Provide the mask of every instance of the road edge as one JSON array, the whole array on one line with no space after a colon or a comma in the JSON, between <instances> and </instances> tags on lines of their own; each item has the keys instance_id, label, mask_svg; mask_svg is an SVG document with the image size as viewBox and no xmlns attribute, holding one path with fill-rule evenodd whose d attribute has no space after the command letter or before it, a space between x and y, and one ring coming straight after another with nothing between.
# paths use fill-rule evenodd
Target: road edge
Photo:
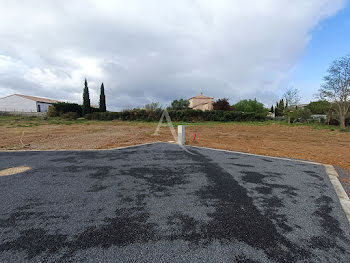
<instances>
[{"instance_id":1,"label":"road edge","mask_svg":"<svg viewBox=\"0 0 350 263\"><path fill-rule=\"evenodd\" d=\"M111 151L116 150L142 146L149 145L157 143L164 143L166 142L157 141L153 141L155 142L150 142L138 144L131 145L125 146L116 147L112 148L92 149L50 149L46 150L34 149L30 149L22 150L24 149L16 150L0 150L0 153L22 152L76 152L83 151L81 152L98 151Z\"/></svg>"},{"instance_id":2,"label":"road edge","mask_svg":"<svg viewBox=\"0 0 350 263\"><path fill-rule=\"evenodd\" d=\"M339 176L333 165L325 164L323 164L323 165L328 176L332 184L340 202L343 209L350 224L350 201L349 197L345 191L339 180Z\"/></svg>"},{"instance_id":3,"label":"road edge","mask_svg":"<svg viewBox=\"0 0 350 263\"><path fill-rule=\"evenodd\" d=\"M189 147L201 149L213 150L232 153L238 154L251 156L262 157L273 159L282 160L299 162L316 165L322 165L324 164L312 161L311 161L299 159L295 159L286 157L280 157L272 156L257 154L250 153L237 151L231 150L220 149L207 147L203 146L186 145L184 146Z\"/></svg>"}]
</instances>

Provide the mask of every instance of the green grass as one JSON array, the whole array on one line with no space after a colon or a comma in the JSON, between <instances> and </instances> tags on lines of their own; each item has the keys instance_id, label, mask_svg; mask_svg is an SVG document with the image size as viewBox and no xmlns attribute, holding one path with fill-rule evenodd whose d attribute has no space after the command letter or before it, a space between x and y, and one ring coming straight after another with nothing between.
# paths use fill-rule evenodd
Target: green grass
<instances>
[{"instance_id":1,"label":"green grass","mask_svg":"<svg viewBox=\"0 0 350 263\"><path fill-rule=\"evenodd\" d=\"M67 125L80 124L89 125L105 123L111 124L115 123L112 121L107 121L87 120L83 118L79 118L76 120L67 120L57 117L52 118L35 117L13 116L0 116L0 126L15 127L33 127L43 125ZM319 123L293 123L289 124L285 121L280 121L268 120L266 121L229 122L216 122L212 121L204 122L206 121L194 122L178 122L176 121L172 122L173 126L184 125L188 127L205 125L206 126L227 125L267 126L268 125L284 125L292 127L305 126L311 127L312 129L319 130L326 130L344 132L350 132L350 128L342 129L338 126L329 126L325 124ZM136 125L141 124L154 126L158 124L158 121L147 122L145 121L124 121L123 123L131 125ZM164 119L163 125L168 125Z\"/></svg>"},{"instance_id":2,"label":"green grass","mask_svg":"<svg viewBox=\"0 0 350 263\"><path fill-rule=\"evenodd\" d=\"M172 122L173 126L177 127L179 125L184 125L188 127L195 126L199 126L203 125L207 126L226 125L240 125L253 126L251 125L257 126L280 125L292 127L306 126L316 130L325 130L345 132L350 132L350 128L348 126L347 128L342 130L339 126L331 126L326 124L320 123L293 123L289 124L285 121L280 121L269 120L265 121L258 121L236 122L226 122L212 121L204 122L206 121L196 122L178 122L176 121ZM136 123L153 124L158 124L158 122L153 122L131 121L127 121L127 123ZM163 125L165 125L169 126L166 121L163 121Z\"/></svg>"},{"instance_id":3,"label":"green grass","mask_svg":"<svg viewBox=\"0 0 350 263\"><path fill-rule=\"evenodd\" d=\"M321 123L298 123L294 124L290 124L293 126L308 126L315 130L326 130L333 131L346 132L350 132L350 127L348 127L344 129L342 129L338 126L329 125ZM287 123L284 125L288 125Z\"/></svg>"},{"instance_id":4,"label":"green grass","mask_svg":"<svg viewBox=\"0 0 350 263\"><path fill-rule=\"evenodd\" d=\"M35 117L15 116L0 116L0 126L6 126L10 128L13 127L31 127L43 125L61 125L82 124L87 124L91 123L87 120L83 119L74 120L70 121L59 118L50 118L46 119L42 117Z\"/></svg>"},{"instance_id":5,"label":"green grass","mask_svg":"<svg viewBox=\"0 0 350 263\"><path fill-rule=\"evenodd\" d=\"M340 132L350 132L350 129L348 128L344 128L346 129L340 129Z\"/></svg>"}]
</instances>

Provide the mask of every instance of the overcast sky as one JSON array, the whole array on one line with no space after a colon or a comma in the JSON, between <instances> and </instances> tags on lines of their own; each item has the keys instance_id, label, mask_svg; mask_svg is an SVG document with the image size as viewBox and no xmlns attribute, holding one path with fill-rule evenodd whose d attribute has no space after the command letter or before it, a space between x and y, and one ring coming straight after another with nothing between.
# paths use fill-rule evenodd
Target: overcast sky
<instances>
[{"instance_id":1,"label":"overcast sky","mask_svg":"<svg viewBox=\"0 0 350 263\"><path fill-rule=\"evenodd\" d=\"M321 28L321 24L345 8L346 0L175 0L124 0L117 1L95 0L68 1L32 0L24 1L0 0L0 97L17 93L81 103L84 78L88 80L92 104L98 104L99 90L102 81L105 85L108 109L117 110L141 106L156 100L165 106L174 99L191 97L202 93L216 98L227 97L232 103L244 98L256 98L269 106L277 100L283 90L296 82L292 77L293 71L305 55L313 33ZM304 91L305 87L295 87L301 89L302 94L310 94L314 91Z\"/></svg>"}]
</instances>

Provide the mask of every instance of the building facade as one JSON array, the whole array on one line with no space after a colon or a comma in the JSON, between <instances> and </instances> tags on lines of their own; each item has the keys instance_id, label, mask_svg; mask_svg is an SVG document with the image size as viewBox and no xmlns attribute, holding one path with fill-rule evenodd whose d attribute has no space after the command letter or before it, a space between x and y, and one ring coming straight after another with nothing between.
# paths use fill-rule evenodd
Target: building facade
<instances>
[{"instance_id":1,"label":"building facade","mask_svg":"<svg viewBox=\"0 0 350 263\"><path fill-rule=\"evenodd\" d=\"M25 112L23 113L30 112L47 112L50 105L54 104L52 103L56 103L59 101L49 99L30 96L17 94L16 94L1 98L0 99L0 111L5 112Z\"/></svg>"},{"instance_id":2,"label":"building facade","mask_svg":"<svg viewBox=\"0 0 350 263\"><path fill-rule=\"evenodd\" d=\"M196 96L189 99L189 107L196 110L203 110L201 111L212 110L213 108L213 106L214 98L210 97L203 96L202 92L199 96Z\"/></svg>"}]
</instances>

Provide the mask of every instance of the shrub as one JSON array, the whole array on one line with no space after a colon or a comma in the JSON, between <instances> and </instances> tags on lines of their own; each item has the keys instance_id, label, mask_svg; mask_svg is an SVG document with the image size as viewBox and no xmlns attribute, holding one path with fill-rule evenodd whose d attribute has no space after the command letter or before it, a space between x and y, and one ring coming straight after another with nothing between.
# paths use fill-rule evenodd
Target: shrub
<instances>
[{"instance_id":1,"label":"shrub","mask_svg":"<svg viewBox=\"0 0 350 263\"><path fill-rule=\"evenodd\" d=\"M49 106L47 114L48 117L58 117L59 115L59 113L57 111L55 106L54 105L50 105L52 106Z\"/></svg>"},{"instance_id":2,"label":"shrub","mask_svg":"<svg viewBox=\"0 0 350 263\"><path fill-rule=\"evenodd\" d=\"M248 99L250 100L242 100L232 106L235 111L248 112L263 113L267 114L268 110L264 108L264 105L256 100L252 100Z\"/></svg>"},{"instance_id":3,"label":"shrub","mask_svg":"<svg viewBox=\"0 0 350 263\"><path fill-rule=\"evenodd\" d=\"M90 113L99 112L100 112L100 109L95 107L91 107L90 109Z\"/></svg>"},{"instance_id":4,"label":"shrub","mask_svg":"<svg viewBox=\"0 0 350 263\"><path fill-rule=\"evenodd\" d=\"M215 111L217 110L205 111L188 109L186 110L169 110L168 112L170 117L172 121L183 121L187 122L190 121L192 122L199 121L262 121L267 119L266 113L245 112L231 111ZM162 114L162 110L151 111L147 111L143 109L135 109L133 110L127 110L120 112L95 112L87 114L84 117L89 120L112 120L135 121L158 121Z\"/></svg>"},{"instance_id":5,"label":"shrub","mask_svg":"<svg viewBox=\"0 0 350 263\"><path fill-rule=\"evenodd\" d=\"M336 118L331 118L329 124L332 125L338 126L340 124L339 120L335 119ZM346 118L345 123L346 126L350 126L350 118Z\"/></svg>"},{"instance_id":6,"label":"shrub","mask_svg":"<svg viewBox=\"0 0 350 263\"><path fill-rule=\"evenodd\" d=\"M331 118L329 124L332 125L339 126L340 123L337 119Z\"/></svg>"},{"instance_id":7,"label":"shrub","mask_svg":"<svg viewBox=\"0 0 350 263\"><path fill-rule=\"evenodd\" d=\"M108 121L113 120L120 119L120 113L118 112L92 112L94 113L89 113L85 115L84 116L85 119L92 120L97 120Z\"/></svg>"},{"instance_id":8,"label":"shrub","mask_svg":"<svg viewBox=\"0 0 350 263\"><path fill-rule=\"evenodd\" d=\"M300 109L297 108L295 109L294 110L290 112L290 121L294 123L295 122L299 121L300 119L299 120L300 116Z\"/></svg>"},{"instance_id":9,"label":"shrub","mask_svg":"<svg viewBox=\"0 0 350 263\"><path fill-rule=\"evenodd\" d=\"M311 118L311 111L309 109L305 108L305 109L300 110L300 117L302 121L306 121Z\"/></svg>"},{"instance_id":10,"label":"shrub","mask_svg":"<svg viewBox=\"0 0 350 263\"><path fill-rule=\"evenodd\" d=\"M78 114L75 112L69 112L61 114L61 116L63 119L70 120L76 120L78 118Z\"/></svg>"},{"instance_id":11,"label":"shrub","mask_svg":"<svg viewBox=\"0 0 350 263\"><path fill-rule=\"evenodd\" d=\"M85 119L89 120L93 120L92 115L91 113L87 113L89 114L85 114L84 117Z\"/></svg>"},{"instance_id":12,"label":"shrub","mask_svg":"<svg viewBox=\"0 0 350 263\"><path fill-rule=\"evenodd\" d=\"M60 116L65 113L71 112L75 112L80 118L82 115L82 106L78 104L74 103L58 102L60 103L54 103L53 105L58 115L59 116Z\"/></svg>"}]
</instances>

